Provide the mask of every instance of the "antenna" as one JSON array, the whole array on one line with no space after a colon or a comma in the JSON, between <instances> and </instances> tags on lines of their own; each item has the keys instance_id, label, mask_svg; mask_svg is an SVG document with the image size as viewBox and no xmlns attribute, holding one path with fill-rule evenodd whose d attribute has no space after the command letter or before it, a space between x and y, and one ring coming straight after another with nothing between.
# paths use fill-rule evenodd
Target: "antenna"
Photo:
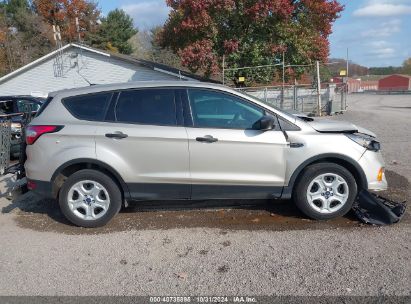
<instances>
[{"instance_id":1,"label":"antenna","mask_svg":"<svg viewBox=\"0 0 411 304\"><path fill-rule=\"evenodd\" d=\"M80 45L83 43L81 36L81 31L79 22L79 18L77 16L75 19L76 26L76 30L78 35L78 41Z\"/></svg>"},{"instance_id":2,"label":"antenna","mask_svg":"<svg viewBox=\"0 0 411 304\"><path fill-rule=\"evenodd\" d=\"M86 81L90 86L97 85L93 83L92 83L84 76L78 71L77 70L78 75L82 77L82 79Z\"/></svg>"},{"instance_id":3,"label":"antenna","mask_svg":"<svg viewBox=\"0 0 411 304\"><path fill-rule=\"evenodd\" d=\"M62 45L60 27L55 25L53 25L53 37L55 41L56 45L57 53L53 64L54 72L54 76L57 77L62 77L64 68L63 61L63 56Z\"/></svg>"}]
</instances>

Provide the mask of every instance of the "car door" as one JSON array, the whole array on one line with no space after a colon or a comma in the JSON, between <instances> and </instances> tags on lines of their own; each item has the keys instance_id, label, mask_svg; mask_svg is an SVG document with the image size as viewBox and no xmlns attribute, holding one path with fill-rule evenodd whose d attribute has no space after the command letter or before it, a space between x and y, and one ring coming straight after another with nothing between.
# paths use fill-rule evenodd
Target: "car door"
<instances>
[{"instance_id":1,"label":"car door","mask_svg":"<svg viewBox=\"0 0 411 304\"><path fill-rule=\"evenodd\" d=\"M191 189L189 171L189 161L187 133L183 125L181 107L174 89L146 88L142 89L127 90L117 93L108 112L106 121L98 124L96 131L96 153L99 160L109 164L119 172L128 186L132 198L148 200L153 199L186 199L190 197Z\"/></svg>"},{"instance_id":2,"label":"car door","mask_svg":"<svg viewBox=\"0 0 411 304\"><path fill-rule=\"evenodd\" d=\"M194 88L188 88L187 93L185 111L191 114L184 117L190 117L187 128L190 156L190 169L192 184L192 199L215 198L271 198L280 196L285 182L285 160L284 155L287 144L286 138L277 125L273 130L267 131L256 130L255 125L266 113L264 109L249 101L227 92L215 90Z\"/></svg>"}]
</instances>

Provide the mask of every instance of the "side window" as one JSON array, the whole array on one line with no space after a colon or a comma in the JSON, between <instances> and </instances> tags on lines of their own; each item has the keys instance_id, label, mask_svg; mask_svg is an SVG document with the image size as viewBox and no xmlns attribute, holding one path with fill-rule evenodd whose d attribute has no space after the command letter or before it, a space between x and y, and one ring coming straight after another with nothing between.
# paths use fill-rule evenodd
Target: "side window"
<instances>
[{"instance_id":1,"label":"side window","mask_svg":"<svg viewBox=\"0 0 411 304\"><path fill-rule=\"evenodd\" d=\"M225 93L210 90L196 89L189 89L188 92L195 127L214 128L247 129L253 129L254 125L264 116L264 111L258 107L239 98Z\"/></svg>"},{"instance_id":2,"label":"side window","mask_svg":"<svg viewBox=\"0 0 411 304\"><path fill-rule=\"evenodd\" d=\"M116 120L117 122L169 126L173 126L177 125L176 114L176 107L174 90L170 89L141 89L137 90L124 91L120 93L115 110Z\"/></svg>"},{"instance_id":3,"label":"side window","mask_svg":"<svg viewBox=\"0 0 411 304\"><path fill-rule=\"evenodd\" d=\"M98 121L104 121L110 101L112 93L98 93L92 94L69 97L64 99L63 103L72 115L79 119L85 120Z\"/></svg>"}]
</instances>

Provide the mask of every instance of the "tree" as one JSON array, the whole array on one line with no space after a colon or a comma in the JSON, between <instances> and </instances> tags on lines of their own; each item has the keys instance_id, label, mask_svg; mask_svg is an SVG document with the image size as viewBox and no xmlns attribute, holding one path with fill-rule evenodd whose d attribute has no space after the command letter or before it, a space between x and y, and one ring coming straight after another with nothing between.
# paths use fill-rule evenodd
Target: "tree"
<instances>
[{"instance_id":1,"label":"tree","mask_svg":"<svg viewBox=\"0 0 411 304\"><path fill-rule=\"evenodd\" d=\"M4 1L3 6L4 4L5 13L10 16L11 15L12 16L16 14L18 12L22 10L29 10L30 5L29 4L27 0L10 0L8 1Z\"/></svg>"},{"instance_id":2,"label":"tree","mask_svg":"<svg viewBox=\"0 0 411 304\"><path fill-rule=\"evenodd\" d=\"M51 47L49 36L49 27L42 19L42 18L33 12L28 2L19 0L11 0L3 3L0 9L0 74L2 75L12 71L42 56L50 51Z\"/></svg>"},{"instance_id":3,"label":"tree","mask_svg":"<svg viewBox=\"0 0 411 304\"><path fill-rule=\"evenodd\" d=\"M88 35L87 40L91 45L103 49L107 49L112 51L119 52L125 54L132 54L133 49L128 40L138 32L133 25L133 19L121 9L116 9L108 13L107 17L101 20L101 24L97 32L93 34Z\"/></svg>"},{"instance_id":4,"label":"tree","mask_svg":"<svg viewBox=\"0 0 411 304\"><path fill-rule=\"evenodd\" d=\"M341 70L346 70L347 66L347 62L346 59L334 58L330 58L329 60L332 64L331 63L328 67L332 76L339 76ZM349 61L349 76L351 77L364 76L368 74L368 68L364 66L362 66L354 62Z\"/></svg>"},{"instance_id":5,"label":"tree","mask_svg":"<svg viewBox=\"0 0 411 304\"><path fill-rule=\"evenodd\" d=\"M180 56L183 65L188 67L192 72L202 72L206 77L218 73L221 69L223 56L228 67L232 68L248 66L273 65L281 62L283 53L288 64L306 64L311 63L315 60L327 61L329 50L328 37L331 33L331 25L338 17L343 8L337 1L333 0L167 0L167 4L171 7L171 12L162 32L160 44L164 47L169 47ZM242 75L257 81L266 82L271 81L276 71L272 68L265 69L241 70ZM296 68L294 72L299 75L303 70ZM231 76L238 76L238 72L233 72Z\"/></svg>"},{"instance_id":6,"label":"tree","mask_svg":"<svg viewBox=\"0 0 411 304\"><path fill-rule=\"evenodd\" d=\"M94 1L84 0L34 0L33 4L36 10L44 19L48 24L59 26L62 34L62 40L66 42L70 42L78 40L79 31L80 33L80 37L84 37L84 33L92 31L94 26L99 18L101 12L97 9L97 5ZM79 28L77 28L76 19L78 20Z\"/></svg>"},{"instance_id":7,"label":"tree","mask_svg":"<svg viewBox=\"0 0 411 304\"><path fill-rule=\"evenodd\" d=\"M387 66L389 67L370 67L369 70L369 74L372 75L389 75L394 74L401 73L401 67Z\"/></svg>"},{"instance_id":8,"label":"tree","mask_svg":"<svg viewBox=\"0 0 411 304\"><path fill-rule=\"evenodd\" d=\"M411 75L411 57L409 58L408 59L404 61L402 68L402 73L406 74Z\"/></svg>"}]
</instances>

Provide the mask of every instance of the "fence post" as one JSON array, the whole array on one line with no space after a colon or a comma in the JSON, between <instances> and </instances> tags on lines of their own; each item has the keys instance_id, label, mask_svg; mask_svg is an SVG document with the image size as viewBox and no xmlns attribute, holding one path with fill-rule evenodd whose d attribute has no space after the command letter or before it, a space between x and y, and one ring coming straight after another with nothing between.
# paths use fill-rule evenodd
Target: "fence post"
<instances>
[{"instance_id":1,"label":"fence post","mask_svg":"<svg viewBox=\"0 0 411 304\"><path fill-rule=\"evenodd\" d=\"M293 88L293 99L294 103L293 106L293 110L297 110L298 108L298 101L297 96L298 98L297 94L298 90L296 85L294 85Z\"/></svg>"},{"instance_id":2,"label":"fence post","mask_svg":"<svg viewBox=\"0 0 411 304\"><path fill-rule=\"evenodd\" d=\"M343 101L346 101L346 96L348 89L345 85L343 87L342 85L341 92L341 112L345 111L346 109L346 102Z\"/></svg>"},{"instance_id":3,"label":"fence post","mask_svg":"<svg viewBox=\"0 0 411 304\"><path fill-rule=\"evenodd\" d=\"M334 84L328 84L327 89L327 113L328 115L332 115L332 113L336 112L334 107L335 91L336 85Z\"/></svg>"},{"instance_id":4,"label":"fence post","mask_svg":"<svg viewBox=\"0 0 411 304\"><path fill-rule=\"evenodd\" d=\"M267 87L265 87L264 90L264 99L267 104Z\"/></svg>"},{"instance_id":5,"label":"fence post","mask_svg":"<svg viewBox=\"0 0 411 304\"><path fill-rule=\"evenodd\" d=\"M317 115L320 116L321 116L321 86L320 73L320 69L319 62L317 59L316 63L316 67L317 81Z\"/></svg>"}]
</instances>

